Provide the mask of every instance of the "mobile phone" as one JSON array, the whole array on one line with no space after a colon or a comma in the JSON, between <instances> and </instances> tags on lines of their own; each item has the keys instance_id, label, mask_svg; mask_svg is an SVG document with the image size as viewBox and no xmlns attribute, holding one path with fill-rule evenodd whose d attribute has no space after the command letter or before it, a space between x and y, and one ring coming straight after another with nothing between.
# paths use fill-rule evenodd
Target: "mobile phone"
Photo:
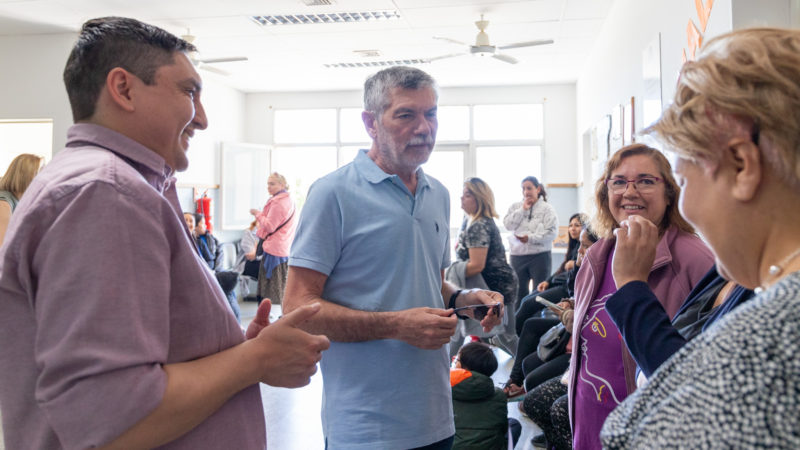
<instances>
[{"instance_id":1,"label":"mobile phone","mask_svg":"<svg viewBox=\"0 0 800 450\"><path fill-rule=\"evenodd\" d=\"M544 298L540 296L538 296L534 299L541 304L554 309L562 313L565 309L562 307L549 301Z\"/></svg>"},{"instance_id":2,"label":"mobile phone","mask_svg":"<svg viewBox=\"0 0 800 450\"><path fill-rule=\"evenodd\" d=\"M488 314L490 310L494 310L495 314L498 315L498 308L501 303L496 303L494 304L477 304L454 308L453 313L457 315L459 311L467 310L469 309L473 310L473 315L476 320L482 320Z\"/></svg>"}]
</instances>

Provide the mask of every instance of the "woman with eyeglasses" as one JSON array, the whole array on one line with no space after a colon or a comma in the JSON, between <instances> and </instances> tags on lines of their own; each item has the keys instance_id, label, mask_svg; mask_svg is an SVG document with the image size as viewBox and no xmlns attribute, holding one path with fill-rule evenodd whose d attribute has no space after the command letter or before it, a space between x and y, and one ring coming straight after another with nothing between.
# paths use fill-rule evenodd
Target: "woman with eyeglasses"
<instances>
[{"instance_id":1,"label":"woman with eyeglasses","mask_svg":"<svg viewBox=\"0 0 800 450\"><path fill-rule=\"evenodd\" d=\"M718 271L727 279L759 292L753 299L731 311L662 364L646 384L608 417L601 436L607 448L800 448L800 246L800 74L800 31L796 29L753 28L733 31L705 42L696 60L683 65L673 101L649 132L657 135L677 157L675 168L683 190L679 203L682 214L708 239L716 257Z\"/></svg>"},{"instance_id":2,"label":"woman with eyeglasses","mask_svg":"<svg viewBox=\"0 0 800 450\"><path fill-rule=\"evenodd\" d=\"M575 307L572 332L573 340L569 380L569 406L573 432L573 447L577 449L601 449L599 436L604 420L613 409L636 389L635 377L636 365L622 341L618 330L605 311L605 303L618 289L611 266L623 262L615 260L616 231L621 228L628 230L630 222L648 222L656 228L658 241L655 258L647 276L648 285L670 317L674 316L693 287L706 273L713 264L711 253L678 211L677 201L680 190L672 175L670 164L659 151L641 144L635 144L620 149L608 160L603 174L596 184L595 197L597 213L593 230L602 238L590 248L583 260L575 282Z\"/></svg>"},{"instance_id":3,"label":"woman with eyeglasses","mask_svg":"<svg viewBox=\"0 0 800 450\"><path fill-rule=\"evenodd\" d=\"M547 201L547 194L544 187L535 176L528 176L522 180L522 201L512 204L503 220L504 226L512 233L509 237L510 257L510 263L516 273L518 280L518 299L522 299L530 293L530 285L532 281L534 289L550 276L552 267L551 257L553 240L557 237L558 219L555 209Z\"/></svg>"},{"instance_id":4,"label":"woman with eyeglasses","mask_svg":"<svg viewBox=\"0 0 800 450\"><path fill-rule=\"evenodd\" d=\"M502 293L506 307L505 315L510 315L510 324L514 323L513 316L516 298L517 281L513 270L506 260L504 245L494 218L498 217L495 207L493 192L486 182L479 178L472 177L465 181L461 198L461 206L466 216L462 225L456 248L456 255L459 261L466 261L465 278L480 274L490 290ZM516 335L512 325L508 325L506 333L497 337L504 350L513 355L516 349Z\"/></svg>"}]
</instances>

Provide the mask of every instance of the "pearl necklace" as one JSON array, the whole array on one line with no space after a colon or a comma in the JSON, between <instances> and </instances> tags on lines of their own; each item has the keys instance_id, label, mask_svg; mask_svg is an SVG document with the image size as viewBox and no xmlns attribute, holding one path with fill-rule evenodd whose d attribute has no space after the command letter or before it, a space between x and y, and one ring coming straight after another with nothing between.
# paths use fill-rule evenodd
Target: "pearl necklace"
<instances>
[{"instance_id":1,"label":"pearl necklace","mask_svg":"<svg viewBox=\"0 0 800 450\"><path fill-rule=\"evenodd\" d=\"M800 248L799 248L785 258L777 264L770 265L768 269L768 274L767 281L775 278L782 274L787 264L789 263L800 255ZM757 291L760 292L766 289L763 284L757 288Z\"/></svg>"}]
</instances>

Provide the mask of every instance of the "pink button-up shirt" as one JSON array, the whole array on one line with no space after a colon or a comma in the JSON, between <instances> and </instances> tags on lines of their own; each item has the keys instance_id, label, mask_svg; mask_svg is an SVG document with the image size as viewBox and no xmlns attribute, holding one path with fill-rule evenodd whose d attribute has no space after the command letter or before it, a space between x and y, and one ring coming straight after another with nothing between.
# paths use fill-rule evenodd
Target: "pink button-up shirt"
<instances>
[{"instance_id":1,"label":"pink button-up shirt","mask_svg":"<svg viewBox=\"0 0 800 450\"><path fill-rule=\"evenodd\" d=\"M194 251L178 202L171 171L160 156L127 137L96 125L78 124L69 129L67 147L56 155L31 184L10 223L0 259L0 398L6 447L11 448L87 448L107 443L151 413L162 400L167 380L162 365L198 359L241 343L244 338L214 277ZM164 448L265 448L267 440L259 388L256 384L238 393L205 421Z\"/></svg>"}]
</instances>

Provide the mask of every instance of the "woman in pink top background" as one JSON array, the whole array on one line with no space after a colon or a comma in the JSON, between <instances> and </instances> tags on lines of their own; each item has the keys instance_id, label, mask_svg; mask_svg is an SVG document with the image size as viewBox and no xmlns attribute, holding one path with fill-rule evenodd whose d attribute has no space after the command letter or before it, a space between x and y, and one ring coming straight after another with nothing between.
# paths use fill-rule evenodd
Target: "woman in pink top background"
<instances>
[{"instance_id":1,"label":"woman in pink top background","mask_svg":"<svg viewBox=\"0 0 800 450\"><path fill-rule=\"evenodd\" d=\"M285 177L274 171L268 178L268 191L271 196L261 211L254 209L250 211L255 217L258 224L257 235L262 241L263 258L259 269L258 282L258 301L268 297L273 304L281 304L287 279L289 250L294 237L297 219L295 212L295 205L288 192L289 188Z\"/></svg>"},{"instance_id":2,"label":"woman in pink top background","mask_svg":"<svg viewBox=\"0 0 800 450\"><path fill-rule=\"evenodd\" d=\"M603 175L596 185L596 216L593 228L601 239L588 250L576 278L575 287L575 309L572 334L573 350L570 363L569 404L573 433L573 448L578 449L601 449L599 432L608 414L636 388L635 379L636 364L628 352L618 330L605 311L605 301L618 290L610 268L621 261L614 261L616 241L614 229L623 227L627 229L629 222L647 222L658 228L659 242L647 282L671 318L677 311L693 287L705 274L713 263L712 253L678 212L677 201L680 189L673 177L669 162L659 151L641 144L635 144L620 149L608 161Z\"/></svg>"}]
</instances>

